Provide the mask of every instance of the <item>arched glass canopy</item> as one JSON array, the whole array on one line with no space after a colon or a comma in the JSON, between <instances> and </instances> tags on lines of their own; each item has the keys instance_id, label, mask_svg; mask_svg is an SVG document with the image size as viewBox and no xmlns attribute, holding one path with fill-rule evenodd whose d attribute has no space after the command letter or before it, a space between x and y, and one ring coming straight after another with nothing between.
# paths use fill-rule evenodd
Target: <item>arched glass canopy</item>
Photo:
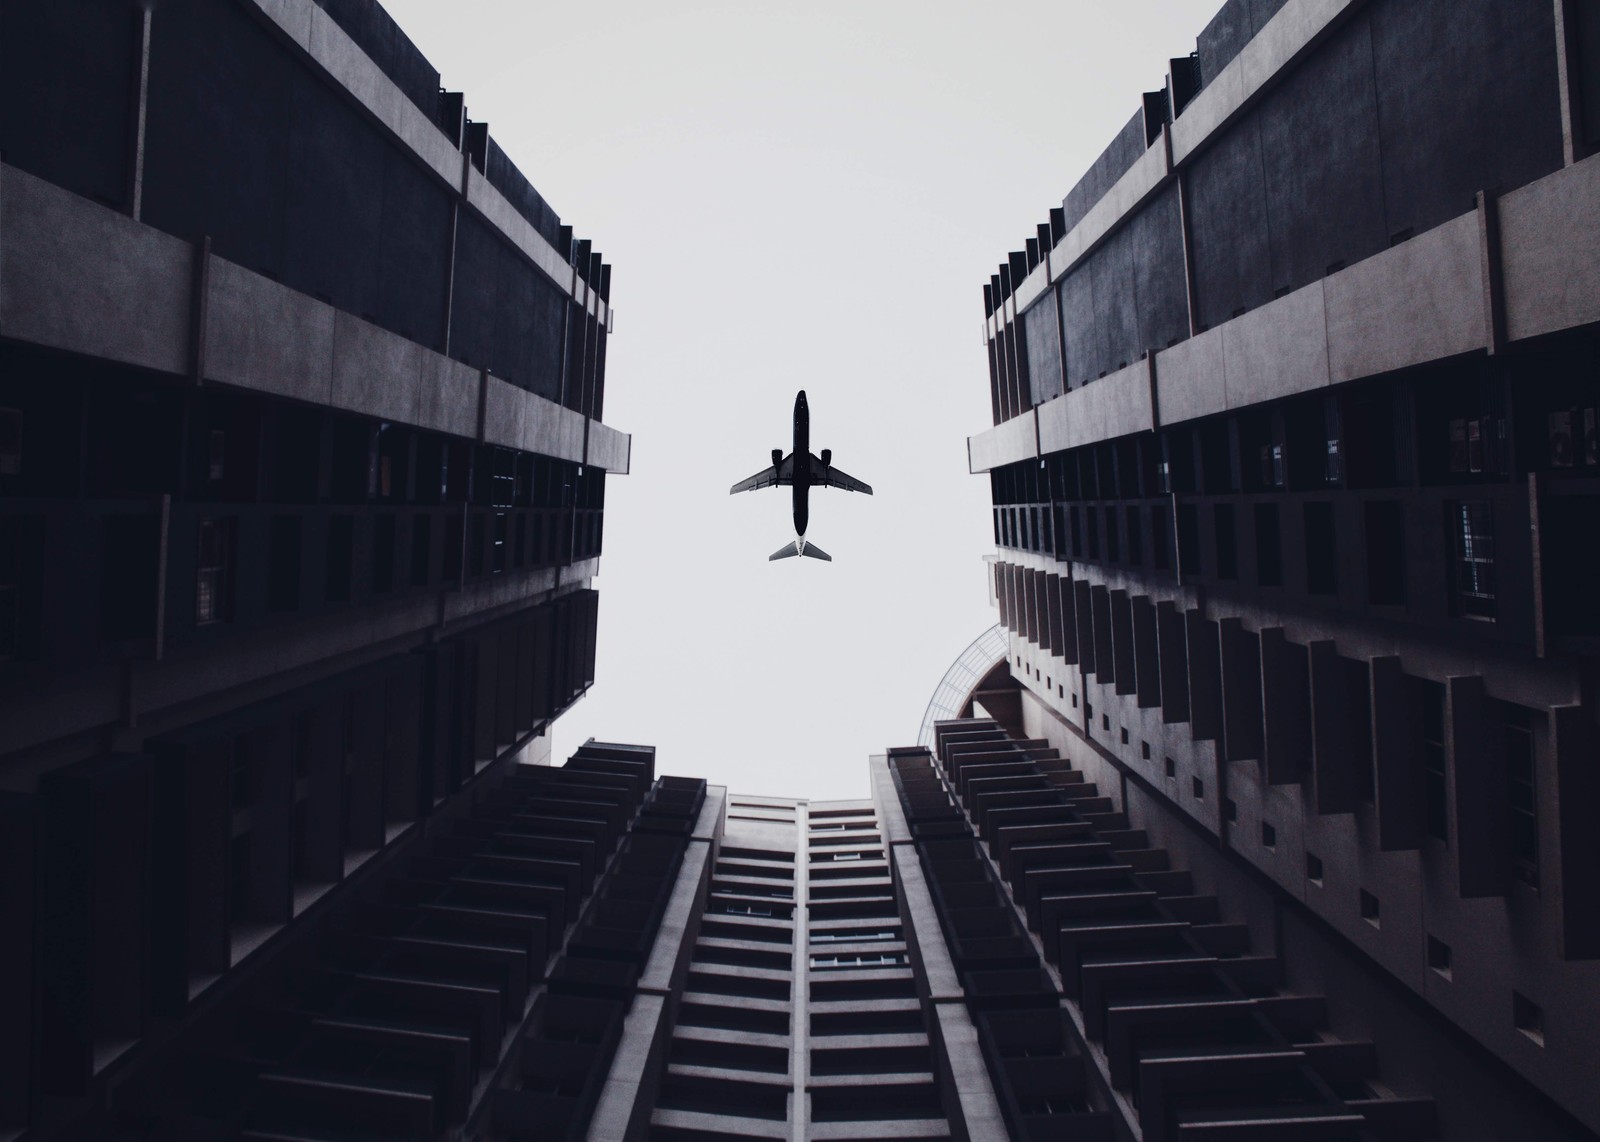
<instances>
[{"instance_id":1,"label":"arched glass canopy","mask_svg":"<svg viewBox=\"0 0 1600 1142\"><path fill-rule=\"evenodd\" d=\"M934 743L935 722L957 718L978 685L996 664L1004 660L1008 652L1008 635L1004 625L997 623L972 642L958 657L945 674L933 693L922 720L918 738L918 744L931 749Z\"/></svg>"}]
</instances>

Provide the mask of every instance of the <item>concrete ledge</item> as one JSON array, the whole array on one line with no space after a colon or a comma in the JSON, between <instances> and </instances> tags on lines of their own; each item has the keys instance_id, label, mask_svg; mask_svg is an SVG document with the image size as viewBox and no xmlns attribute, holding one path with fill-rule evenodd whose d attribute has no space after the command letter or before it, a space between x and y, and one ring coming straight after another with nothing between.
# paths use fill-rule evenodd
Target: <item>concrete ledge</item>
<instances>
[{"instance_id":1,"label":"concrete ledge","mask_svg":"<svg viewBox=\"0 0 1600 1142\"><path fill-rule=\"evenodd\" d=\"M187 243L7 165L0 170L0 336L180 376L190 373L195 248ZM223 258L211 256L207 264L205 379L467 438L477 435L480 371ZM487 441L625 474L630 464L631 436L591 420L585 457L585 419L577 412L491 376L484 393L484 437Z\"/></svg>"},{"instance_id":2,"label":"concrete ledge","mask_svg":"<svg viewBox=\"0 0 1600 1142\"><path fill-rule=\"evenodd\" d=\"M1067 233L1052 251L1049 260L1049 270L1052 280L1058 281L1069 273L1078 261L1097 246L1107 235L1163 185L1171 171L1166 146L1158 138L1087 212L1080 222Z\"/></svg>"},{"instance_id":3,"label":"concrete ledge","mask_svg":"<svg viewBox=\"0 0 1600 1142\"><path fill-rule=\"evenodd\" d=\"M70 348L91 356L178 374L188 371L193 246L7 165L0 168L0 335L47 346Z\"/></svg>"},{"instance_id":4,"label":"concrete ledge","mask_svg":"<svg viewBox=\"0 0 1600 1142\"><path fill-rule=\"evenodd\" d=\"M1324 283L1317 281L1223 325L1224 379L1227 407L1237 408L1329 385Z\"/></svg>"},{"instance_id":5,"label":"concrete ledge","mask_svg":"<svg viewBox=\"0 0 1600 1142\"><path fill-rule=\"evenodd\" d=\"M1517 340L1600 320L1600 154L1503 195L1498 204L1501 236L1507 338Z\"/></svg>"},{"instance_id":6,"label":"concrete ledge","mask_svg":"<svg viewBox=\"0 0 1600 1142\"><path fill-rule=\"evenodd\" d=\"M1157 354L1157 398L1161 423L1168 424L1196 418L1222 411L1227 407L1223 371L1223 333L1220 327L1191 338Z\"/></svg>"},{"instance_id":7,"label":"concrete ledge","mask_svg":"<svg viewBox=\"0 0 1600 1142\"><path fill-rule=\"evenodd\" d=\"M1051 400L1037 407L1039 423L1039 453L1044 454L1154 429L1156 425L1152 403L1148 358Z\"/></svg>"},{"instance_id":8,"label":"concrete ledge","mask_svg":"<svg viewBox=\"0 0 1600 1142\"><path fill-rule=\"evenodd\" d=\"M1488 343L1484 317L1484 291L1478 217L1470 212L1326 278L1326 327L1330 377L1336 383L1483 348Z\"/></svg>"},{"instance_id":9,"label":"concrete ledge","mask_svg":"<svg viewBox=\"0 0 1600 1142\"><path fill-rule=\"evenodd\" d=\"M968 438L969 472L976 474L1022 460L1037 457L1038 449L1036 410L1031 409L984 432Z\"/></svg>"},{"instance_id":10,"label":"concrete ledge","mask_svg":"<svg viewBox=\"0 0 1600 1142\"><path fill-rule=\"evenodd\" d=\"M1184 162L1231 122L1287 65L1322 36L1339 17L1360 0L1289 0L1215 77L1209 81L1172 124L1173 163Z\"/></svg>"}]
</instances>

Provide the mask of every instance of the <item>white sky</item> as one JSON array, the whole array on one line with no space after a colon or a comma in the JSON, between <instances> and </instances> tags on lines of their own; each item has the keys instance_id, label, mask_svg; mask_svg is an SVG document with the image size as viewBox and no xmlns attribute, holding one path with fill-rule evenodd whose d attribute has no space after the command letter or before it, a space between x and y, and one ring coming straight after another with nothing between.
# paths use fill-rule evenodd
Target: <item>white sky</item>
<instances>
[{"instance_id":1,"label":"white sky","mask_svg":"<svg viewBox=\"0 0 1600 1142\"><path fill-rule=\"evenodd\" d=\"M965 437L990 425L980 288L1007 252L1020 247L1163 77L1167 58L1187 53L1221 0L1059 0L1053 3L767 2L384 0L389 11L561 216L614 265L605 421L633 435L632 475L608 480L596 686L555 725L553 756L558 764L587 738L655 744L660 772L702 776L743 793L828 799L866 797L866 756L915 741L923 709L946 668L996 617L988 603L981 556L992 551L986 479L966 474ZM808 534L834 561L766 559L793 536L788 488L729 496L729 485L768 466L772 447L790 448L792 400L803 387L812 411L812 451L831 447L835 465L874 486L874 497L814 489Z\"/></svg>"}]
</instances>

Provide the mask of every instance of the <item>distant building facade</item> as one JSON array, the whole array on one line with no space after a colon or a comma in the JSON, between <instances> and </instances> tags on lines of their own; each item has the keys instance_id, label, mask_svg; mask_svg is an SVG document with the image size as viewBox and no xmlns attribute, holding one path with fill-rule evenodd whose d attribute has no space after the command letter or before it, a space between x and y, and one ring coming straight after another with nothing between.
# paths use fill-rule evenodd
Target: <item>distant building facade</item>
<instances>
[{"instance_id":1,"label":"distant building facade","mask_svg":"<svg viewBox=\"0 0 1600 1142\"><path fill-rule=\"evenodd\" d=\"M971 469L991 479L996 545L993 580L1015 691L995 694L993 713L1023 737L1048 743L1234 912L1275 939L1288 981L1327 998L1331 1033L1370 1038L1389 1089L1433 1098L1442 1137L1579 1137L1600 1128L1600 852L1593 823L1600 801L1600 612L1593 544L1600 502L1600 6L1586 0L1325 3L1230 0L1083 179L984 289L994 427L969 439Z\"/></svg>"},{"instance_id":2,"label":"distant building facade","mask_svg":"<svg viewBox=\"0 0 1600 1142\"><path fill-rule=\"evenodd\" d=\"M429 1110L441 1128L473 1106L470 1081L498 1057L498 1042L471 1035L465 1048L360 1021L382 1005L349 981L374 972L416 1018L484 1000L449 988L498 969L457 948L429 961L427 940L476 933L471 907L428 899L439 832L482 829L483 789L502 787L513 762L547 755L546 727L592 683L605 478L628 471L629 437L602 423L611 268L558 217L373 0L169 0L7 3L0 22L0 496L0 1137L221 1137L268 1127L239 1117L250 1106L360 1105L332 1067L322 1088L289 1064L332 1043L406 1075L418 1056L452 1057L452 1085ZM313 959L332 973L244 1040L246 1013ZM503 1012L484 1012L485 1029L520 1021L521 969L506 968ZM202 1058L213 1068L184 1089L153 1082L174 1060ZM648 775L607 793L636 809L650 790ZM551 890L575 910L588 879ZM549 936L511 926L536 949Z\"/></svg>"}]
</instances>

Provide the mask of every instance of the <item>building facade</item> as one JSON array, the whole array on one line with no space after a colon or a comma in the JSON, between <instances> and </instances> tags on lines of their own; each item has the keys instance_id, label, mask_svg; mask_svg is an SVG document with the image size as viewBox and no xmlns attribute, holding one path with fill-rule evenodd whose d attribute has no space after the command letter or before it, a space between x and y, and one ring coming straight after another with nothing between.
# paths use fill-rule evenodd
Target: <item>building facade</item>
<instances>
[{"instance_id":1,"label":"building facade","mask_svg":"<svg viewBox=\"0 0 1600 1142\"><path fill-rule=\"evenodd\" d=\"M548 753L545 728L592 683L605 478L628 470L629 437L602 422L611 269L556 214L373 0L163 0L6 4L0 21L0 663L0 1137L223 1137L254 1128L242 1107L276 1103L290 1124L362 1105L334 1067L321 1087L289 1063L341 1043L379 1075L409 1074L418 1057L452 1057L449 1084L386 1121L465 1122L498 1058L500 1029L521 1024L528 972L487 947L502 908L460 904L444 885L472 874L490 788L526 791L529 835L571 794L511 771ZM483 1027L455 1045L372 1023L383 991L425 1026L432 1010L485 1004ZM595 873L593 856L576 857L584 874L524 892L574 914ZM279 1002L290 969L331 973L248 1034L253 1007ZM536 962L561 921L547 917L514 930ZM637 809L652 788L647 775L593 793ZM154 1078L210 1053L216 1066L181 1090ZM561 851L600 843L557 823ZM501 1012L479 994L500 971Z\"/></svg>"},{"instance_id":2,"label":"building facade","mask_svg":"<svg viewBox=\"0 0 1600 1142\"><path fill-rule=\"evenodd\" d=\"M1230 0L1083 179L984 289L994 427L969 439L971 469L992 481L996 547L993 582L1014 690L995 686L993 713L1025 739L1047 742L1164 848L1276 949L1289 979L1327 999L1331 1027L1371 1041L1392 1089L1433 1098L1442 1137L1505 1137L1532 1119L1552 1138L1600 1130L1594 1071L1600 1055L1600 857L1591 820L1600 804L1600 621L1591 552L1600 510L1600 7L1586 0L1469 2Z\"/></svg>"}]
</instances>

